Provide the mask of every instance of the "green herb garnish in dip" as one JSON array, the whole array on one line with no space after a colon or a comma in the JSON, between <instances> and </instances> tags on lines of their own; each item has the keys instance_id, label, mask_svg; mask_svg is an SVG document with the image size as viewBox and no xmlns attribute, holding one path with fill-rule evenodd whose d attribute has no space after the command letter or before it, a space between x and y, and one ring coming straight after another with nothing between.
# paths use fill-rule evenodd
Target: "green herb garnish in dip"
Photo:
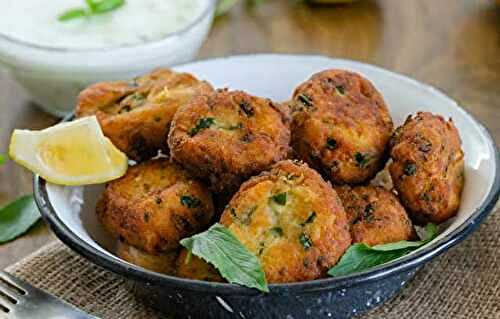
<instances>
[{"instance_id":1,"label":"green herb garnish in dip","mask_svg":"<svg viewBox=\"0 0 500 319\"><path fill-rule=\"evenodd\" d=\"M70 9L62 13L58 18L58 20L63 22L77 18L89 17L89 16L106 13L115 10L119 8L125 4L125 0L85 0L86 7L81 7Z\"/></svg>"}]
</instances>

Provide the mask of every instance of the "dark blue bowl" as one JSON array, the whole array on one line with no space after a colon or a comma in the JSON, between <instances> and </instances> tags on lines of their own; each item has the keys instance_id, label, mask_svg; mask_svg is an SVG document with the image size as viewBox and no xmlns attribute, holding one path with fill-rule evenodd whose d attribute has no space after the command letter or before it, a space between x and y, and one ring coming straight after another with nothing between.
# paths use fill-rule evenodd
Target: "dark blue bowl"
<instances>
[{"instance_id":1,"label":"dark blue bowl","mask_svg":"<svg viewBox=\"0 0 500 319\"><path fill-rule=\"evenodd\" d=\"M425 263L452 247L472 233L493 208L499 197L500 179L497 168L494 184L483 203L475 211L466 222L445 237L434 241L423 249L395 261L357 274L334 278L327 278L306 282L270 285L270 293L264 295L254 290L231 284L206 282L175 277L152 272L109 257L88 244L70 230L57 215L49 200L45 180L38 176L34 176L34 185L35 199L43 217L60 240L89 260L130 280L134 291L148 304L164 312L180 318L308 318L349 318L357 314L363 313L388 299L399 291ZM496 168L500 167L500 159L497 151Z\"/></svg>"},{"instance_id":2,"label":"dark blue bowl","mask_svg":"<svg viewBox=\"0 0 500 319\"><path fill-rule=\"evenodd\" d=\"M485 128L469 114L460 109L459 115L467 118L481 133L489 149L488 160L494 162L494 168L487 172L488 179L493 178L493 184L481 202L476 204L466 220L450 232L411 254L391 262L366 271L347 276L286 284L271 284L269 294L263 294L258 291L227 283L214 283L174 277L152 272L110 256L98 250L73 232L59 217L49 199L46 181L36 175L34 179L34 190L36 201L43 217L58 237L71 248L87 258L92 262L129 279L134 291L148 304L168 314L181 318L325 318L348 318L366 311L383 302L398 292L426 262L444 252L470 235L491 211L499 198L500 184L500 160L498 150L493 140ZM413 80L370 66L344 61L343 63L369 71L383 72L395 82L415 83ZM300 57L274 56L261 56L263 61L290 60L296 61L295 68L299 68L304 58ZM249 57L237 57L226 61L230 68L234 60L244 66ZM323 68L330 62L324 58L310 58L308 64L316 60L318 65ZM419 86L423 92L430 88ZM199 67L204 61L193 64Z\"/></svg>"}]
</instances>

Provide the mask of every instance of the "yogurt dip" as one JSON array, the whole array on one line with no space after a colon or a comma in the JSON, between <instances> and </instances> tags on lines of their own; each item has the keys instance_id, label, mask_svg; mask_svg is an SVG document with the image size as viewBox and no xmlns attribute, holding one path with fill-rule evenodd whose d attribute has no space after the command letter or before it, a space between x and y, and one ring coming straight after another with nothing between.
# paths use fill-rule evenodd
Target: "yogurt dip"
<instances>
[{"instance_id":1,"label":"yogurt dip","mask_svg":"<svg viewBox=\"0 0 500 319\"><path fill-rule=\"evenodd\" d=\"M207 0L127 0L123 6L107 13L77 18L62 22L57 19L62 13L70 9L86 6L84 0L4 0L2 4L2 19L0 19L0 33L17 40L33 45L71 49L87 49L106 48L125 45L129 46L161 39L170 34L186 27L191 22L202 14L206 6Z\"/></svg>"},{"instance_id":2,"label":"yogurt dip","mask_svg":"<svg viewBox=\"0 0 500 319\"><path fill-rule=\"evenodd\" d=\"M190 61L195 57L211 26L217 0L126 0L123 6L107 13L77 18L66 21L59 21L58 17L67 10L80 7L86 7L85 0L2 0L2 19L0 19L0 65L11 74L14 79L29 92L36 103L51 113L60 116L64 116L73 110L77 94L89 84L101 81L116 80L125 80L150 71L157 67L165 67Z\"/></svg>"}]
</instances>

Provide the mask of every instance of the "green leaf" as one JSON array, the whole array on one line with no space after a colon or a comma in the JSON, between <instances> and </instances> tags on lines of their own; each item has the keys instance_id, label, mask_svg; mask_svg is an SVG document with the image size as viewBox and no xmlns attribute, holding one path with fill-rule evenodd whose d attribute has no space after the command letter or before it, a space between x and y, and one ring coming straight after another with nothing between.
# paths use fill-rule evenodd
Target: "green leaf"
<instances>
[{"instance_id":1,"label":"green leaf","mask_svg":"<svg viewBox=\"0 0 500 319\"><path fill-rule=\"evenodd\" d=\"M197 122L195 126L188 131L188 135L192 137L196 135L200 131L204 129L206 129L215 124L215 118L209 117L205 118L200 118Z\"/></svg>"},{"instance_id":2,"label":"green leaf","mask_svg":"<svg viewBox=\"0 0 500 319\"><path fill-rule=\"evenodd\" d=\"M264 292L269 292L266 280L259 259L244 246L227 228L220 224L216 223L206 231L188 238L183 239L179 242L193 254L203 259L217 268L222 276L231 283L239 284L247 287L254 288Z\"/></svg>"},{"instance_id":3,"label":"green leaf","mask_svg":"<svg viewBox=\"0 0 500 319\"><path fill-rule=\"evenodd\" d=\"M0 243L4 243L14 239L26 232L40 217L40 215L35 203L33 195L29 194L21 197L4 207L0 211Z\"/></svg>"},{"instance_id":4,"label":"green leaf","mask_svg":"<svg viewBox=\"0 0 500 319\"><path fill-rule=\"evenodd\" d=\"M0 155L0 165L6 164L4 163L7 161L7 157L5 155L1 154Z\"/></svg>"},{"instance_id":5,"label":"green leaf","mask_svg":"<svg viewBox=\"0 0 500 319\"><path fill-rule=\"evenodd\" d=\"M98 1L92 0L85 0L86 3L91 12L95 11Z\"/></svg>"},{"instance_id":6,"label":"green leaf","mask_svg":"<svg viewBox=\"0 0 500 319\"><path fill-rule=\"evenodd\" d=\"M426 244L433 239L438 236L438 229L435 224L429 223L426 227L426 237L424 240L416 241L402 241L381 245L377 245L372 247L373 250L380 251L386 251L403 249L410 248L417 248Z\"/></svg>"},{"instance_id":7,"label":"green leaf","mask_svg":"<svg viewBox=\"0 0 500 319\"><path fill-rule=\"evenodd\" d=\"M86 10L81 8L77 8L73 9L70 9L62 13L58 18L59 21L65 21L73 19L78 18L84 17L88 15Z\"/></svg>"},{"instance_id":8,"label":"green leaf","mask_svg":"<svg viewBox=\"0 0 500 319\"><path fill-rule=\"evenodd\" d=\"M93 0L84 0L88 8L76 8L70 9L62 13L58 18L59 21L65 21L77 18L80 18L97 14L102 14L107 12L112 11L124 5L126 0L99 0L101 1Z\"/></svg>"},{"instance_id":9,"label":"green leaf","mask_svg":"<svg viewBox=\"0 0 500 319\"><path fill-rule=\"evenodd\" d=\"M365 270L391 261L407 254L426 244L432 240L437 236L438 232L437 226L433 224L428 224L426 227L426 235L424 240L416 241L403 241L381 245L377 245L372 247L362 243L358 243L350 246L346 253L341 258L337 265L330 269L327 273L331 276L341 276Z\"/></svg>"},{"instance_id":10,"label":"green leaf","mask_svg":"<svg viewBox=\"0 0 500 319\"><path fill-rule=\"evenodd\" d=\"M272 197L273 201L280 205L286 205L287 199L287 194L288 193L285 192L277 194Z\"/></svg>"},{"instance_id":11,"label":"green leaf","mask_svg":"<svg viewBox=\"0 0 500 319\"><path fill-rule=\"evenodd\" d=\"M125 0L103 0L95 4L93 11L96 13L104 13L115 10L116 9L124 5L125 4Z\"/></svg>"}]
</instances>

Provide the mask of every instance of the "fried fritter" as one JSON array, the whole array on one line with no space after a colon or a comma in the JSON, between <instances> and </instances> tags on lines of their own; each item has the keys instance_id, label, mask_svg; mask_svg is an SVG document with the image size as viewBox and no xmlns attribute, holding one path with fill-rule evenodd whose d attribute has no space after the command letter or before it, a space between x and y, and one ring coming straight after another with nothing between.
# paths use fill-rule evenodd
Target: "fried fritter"
<instances>
[{"instance_id":1,"label":"fried fritter","mask_svg":"<svg viewBox=\"0 0 500 319\"><path fill-rule=\"evenodd\" d=\"M188 255L188 251L186 249L182 249L177 259L176 266L176 275L180 277L207 281L218 282L225 282L225 281L214 267L200 258L199 258L194 255Z\"/></svg>"},{"instance_id":2,"label":"fried fritter","mask_svg":"<svg viewBox=\"0 0 500 319\"><path fill-rule=\"evenodd\" d=\"M104 226L110 233L131 245L150 254L159 254L174 250L179 247L179 240L206 229L209 225L214 212L211 194L203 184L193 178L181 168L165 159L157 159L144 162L129 169L125 176L108 184L97 205L96 212L99 219Z\"/></svg>"},{"instance_id":3,"label":"fried fritter","mask_svg":"<svg viewBox=\"0 0 500 319\"><path fill-rule=\"evenodd\" d=\"M79 96L76 111L76 117L96 115L104 133L112 141L114 145L134 160L141 161L155 156L160 149L167 151L167 145L165 141L174 114L179 107L198 95L211 93L214 89L206 82L200 81L190 74L184 73L177 73L167 69L159 69L129 82L122 81L97 83L82 91Z\"/></svg>"},{"instance_id":4,"label":"fried fritter","mask_svg":"<svg viewBox=\"0 0 500 319\"><path fill-rule=\"evenodd\" d=\"M464 154L461 148L461 140L458 131L451 120L446 121L443 117L426 112L419 112L415 117L409 116L403 126L397 129L391 141L391 156L393 161L389 168L394 185L403 204L407 209L413 221L418 224L424 224L428 222L440 223L455 215L459 207L461 194L464 184Z\"/></svg>"},{"instance_id":5,"label":"fried fritter","mask_svg":"<svg viewBox=\"0 0 500 319\"><path fill-rule=\"evenodd\" d=\"M290 134L288 113L279 105L274 103L270 100L252 96L241 91L218 90L215 94L195 98L189 103L179 109L174 118L169 136L168 142L173 159L178 162L195 175L209 181L213 190L217 192L228 192L235 191L243 181L267 168L274 163L287 157L289 149Z\"/></svg>"},{"instance_id":6,"label":"fried fritter","mask_svg":"<svg viewBox=\"0 0 500 319\"><path fill-rule=\"evenodd\" d=\"M119 241L118 244L116 253L118 257L130 263L144 268L155 272L167 274L171 275L175 274L176 269L175 265L178 254L178 250L157 255L153 255L145 252L130 245L124 242Z\"/></svg>"},{"instance_id":7,"label":"fried fritter","mask_svg":"<svg viewBox=\"0 0 500 319\"><path fill-rule=\"evenodd\" d=\"M293 118L292 127L292 146L299 157L331 180L334 184L357 184L366 182L375 176L378 171L382 169L388 157L387 150L393 127L392 119L381 95L369 81L358 74L348 71L331 69L314 74L311 78L296 88L291 105Z\"/></svg>"},{"instance_id":8,"label":"fried fritter","mask_svg":"<svg viewBox=\"0 0 500 319\"><path fill-rule=\"evenodd\" d=\"M325 276L328 269L336 263L350 245L351 240L347 218L339 198L329 183L325 182L320 175L305 164L287 160L275 164L270 171L266 171L244 183L226 208L220 221L252 252L259 258L268 281L272 283L302 281L311 280Z\"/></svg>"},{"instance_id":9,"label":"fried fritter","mask_svg":"<svg viewBox=\"0 0 500 319\"><path fill-rule=\"evenodd\" d=\"M344 186L335 188L342 202L351 226L351 234L353 243L364 243L371 246L407 240L411 240L415 238L415 232L411 222L405 210L393 193L379 186L358 186L352 188L348 186Z\"/></svg>"}]
</instances>

